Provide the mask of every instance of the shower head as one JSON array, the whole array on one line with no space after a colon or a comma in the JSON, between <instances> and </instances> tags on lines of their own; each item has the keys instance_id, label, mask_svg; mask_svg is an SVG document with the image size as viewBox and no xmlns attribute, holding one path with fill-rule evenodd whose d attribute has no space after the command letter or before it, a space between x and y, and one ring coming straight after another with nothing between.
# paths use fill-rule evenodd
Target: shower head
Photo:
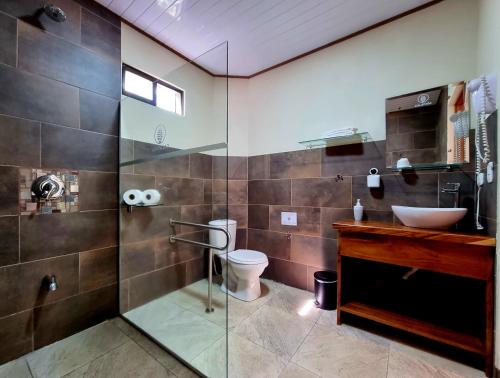
<instances>
[{"instance_id":1,"label":"shower head","mask_svg":"<svg viewBox=\"0 0 500 378\"><path fill-rule=\"evenodd\" d=\"M66 15L64 11L60 8L52 4L45 4L43 8L45 14L53 20L57 22L64 22L66 19Z\"/></svg>"}]
</instances>

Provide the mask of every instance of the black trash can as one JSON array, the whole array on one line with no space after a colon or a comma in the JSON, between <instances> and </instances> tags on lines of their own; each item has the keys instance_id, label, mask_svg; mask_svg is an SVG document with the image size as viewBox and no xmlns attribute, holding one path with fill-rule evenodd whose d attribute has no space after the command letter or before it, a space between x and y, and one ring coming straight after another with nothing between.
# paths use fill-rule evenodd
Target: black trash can
<instances>
[{"instance_id":1,"label":"black trash can","mask_svg":"<svg viewBox=\"0 0 500 378\"><path fill-rule=\"evenodd\" d=\"M318 271L314 273L315 300L316 306L322 309L327 310L335 310L337 305L337 273L333 271Z\"/></svg>"}]
</instances>

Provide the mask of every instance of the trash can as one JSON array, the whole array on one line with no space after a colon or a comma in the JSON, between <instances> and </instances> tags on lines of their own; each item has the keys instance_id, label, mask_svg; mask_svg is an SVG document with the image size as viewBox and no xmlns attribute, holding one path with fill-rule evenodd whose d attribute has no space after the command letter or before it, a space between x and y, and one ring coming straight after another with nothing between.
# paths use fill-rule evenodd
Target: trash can
<instances>
[{"instance_id":1,"label":"trash can","mask_svg":"<svg viewBox=\"0 0 500 378\"><path fill-rule=\"evenodd\" d=\"M335 310L337 303L337 273L333 271L318 271L314 273L315 302L316 306L322 309L327 310Z\"/></svg>"}]
</instances>

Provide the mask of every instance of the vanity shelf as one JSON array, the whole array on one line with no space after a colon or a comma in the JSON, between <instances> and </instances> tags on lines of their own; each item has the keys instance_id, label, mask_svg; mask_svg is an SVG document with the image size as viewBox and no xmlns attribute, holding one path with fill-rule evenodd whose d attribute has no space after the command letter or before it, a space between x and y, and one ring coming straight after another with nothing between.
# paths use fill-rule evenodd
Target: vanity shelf
<instances>
[{"instance_id":1,"label":"vanity shelf","mask_svg":"<svg viewBox=\"0 0 500 378\"><path fill-rule=\"evenodd\" d=\"M358 302L352 301L340 306L340 311L361 317L402 330L411 332L417 335L453 346L473 353L484 355L485 346L483 340L479 337L462 333L449 329L435 325L429 322L419 320L409 316L404 315Z\"/></svg>"},{"instance_id":2,"label":"vanity shelf","mask_svg":"<svg viewBox=\"0 0 500 378\"><path fill-rule=\"evenodd\" d=\"M486 235L458 233L446 230L421 229L380 222L363 221L359 222L349 220L333 223L332 227L339 232L339 249L337 255L338 290L337 295L337 324L342 324L348 315L363 318L482 356L485 362L485 373L490 378L493 373L493 343L495 239ZM403 273L413 268L419 270L414 277L402 279ZM450 318L459 313L462 318Z\"/></svg>"},{"instance_id":3,"label":"vanity shelf","mask_svg":"<svg viewBox=\"0 0 500 378\"><path fill-rule=\"evenodd\" d=\"M368 132L361 132L363 133L358 133L348 136L343 136L327 138L320 138L311 140L301 141L299 143L304 146L308 149L329 147L345 145L356 144L371 142L372 138Z\"/></svg>"}]
</instances>

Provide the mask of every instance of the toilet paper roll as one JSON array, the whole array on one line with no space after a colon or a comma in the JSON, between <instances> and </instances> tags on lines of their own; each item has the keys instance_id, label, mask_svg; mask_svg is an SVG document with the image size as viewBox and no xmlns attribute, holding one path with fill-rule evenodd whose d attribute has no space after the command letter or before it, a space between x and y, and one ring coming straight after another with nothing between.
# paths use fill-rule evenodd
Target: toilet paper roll
<instances>
[{"instance_id":1,"label":"toilet paper roll","mask_svg":"<svg viewBox=\"0 0 500 378\"><path fill-rule=\"evenodd\" d=\"M128 205L137 205L141 204L143 196L143 192L141 190L135 189L131 189L126 191L123 195L123 201Z\"/></svg>"},{"instance_id":2,"label":"toilet paper roll","mask_svg":"<svg viewBox=\"0 0 500 378\"><path fill-rule=\"evenodd\" d=\"M159 191L155 189L147 189L149 190L145 190L142 194L142 201L146 206L151 205L155 205L159 204L161 199L161 195Z\"/></svg>"},{"instance_id":3,"label":"toilet paper roll","mask_svg":"<svg viewBox=\"0 0 500 378\"><path fill-rule=\"evenodd\" d=\"M380 186L380 175L376 174L372 174L367 176L367 186L370 188L379 188Z\"/></svg>"}]
</instances>

